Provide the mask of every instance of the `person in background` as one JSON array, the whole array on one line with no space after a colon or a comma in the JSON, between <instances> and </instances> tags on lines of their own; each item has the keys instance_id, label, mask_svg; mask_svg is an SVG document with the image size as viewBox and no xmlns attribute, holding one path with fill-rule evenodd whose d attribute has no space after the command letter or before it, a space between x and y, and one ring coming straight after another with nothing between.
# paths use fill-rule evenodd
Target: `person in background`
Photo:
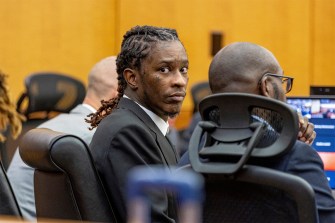
<instances>
[{"instance_id":1,"label":"person in background","mask_svg":"<svg viewBox=\"0 0 335 223\"><path fill-rule=\"evenodd\" d=\"M0 142L5 142L6 138L3 134L4 131L8 128L10 128L10 132L12 137L16 139L21 132L22 130L22 122L25 121L25 117L16 111L16 105L15 105L10 97L10 94L7 82L8 75L7 75L1 71L0 72Z\"/></svg>"},{"instance_id":2,"label":"person in background","mask_svg":"<svg viewBox=\"0 0 335 223\"><path fill-rule=\"evenodd\" d=\"M107 100L116 96L117 92L116 56L112 56L103 59L93 66L88 76L88 85L85 97L83 103L78 105L67 114L61 114L49 120L37 127L38 128L48 128L56 131L73 134L83 139L88 145L90 142L95 131L89 131L89 125L85 122L85 118L90 114L96 111L101 106L101 100ZM34 186L33 179L34 169L28 166L23 162L17 149L9 166L7 174L17 198L20 207L25 220L35 220L36 216L34 193Z\"/></svg>"},{"instance_id":3,"label":"person in background","mask_svg":"<svg viewBox=\"0 0 335 223\"><path fill-rule=\"evenodd\" d=\"M186 89L188 81L188 69L189 63L185 48L179 39L176 30L172 29L150 26L136 26L127 31L123 38L120 52L117 58L117 68L119 84L117 97L109 101L104 102L102 107L88 120L92 126L97 128L90 145L91 152L96 164L98 172L104 184L112 205L116 208L116 214L119 222L127 222L127 200L126 193L127 173L133 167L141 165L149 166L154 165L162 165L166 167L175 166L179 158L177 153L166 136L169 127L168 119L173 118L180 112L183 101L186 95ZM175 206L170 202L174 202L166 193L159 191L149 198L151 205L151 222L175 222L176 213Z\"/></svg>"},{"instance_id":4,"label":"person in background","mask_svg":"<svg viewBox=\"0 0 335 223\"><path fill-rule=\"evenodd\" d=\"M285 94L291 90L293 83L293 78L284 75L284 72L274 55L270 51L263 47L249 42L237 42L228 45L219 51L214 57L210 65L209 72L209 83L213 94L220 93L229 93L234 92L256 94L286 102L286 98ZM305 133L301 133L293 148L286 154L268 164L268 167L298 176L307 181L312 187L315 193L316 204L320 222L335 222L335 200L333 196L326 176L324 172L323 163L317 152L310 145L315 137ZM313 140L308 140L311 136Z\"/></svg>"}]
</instances>

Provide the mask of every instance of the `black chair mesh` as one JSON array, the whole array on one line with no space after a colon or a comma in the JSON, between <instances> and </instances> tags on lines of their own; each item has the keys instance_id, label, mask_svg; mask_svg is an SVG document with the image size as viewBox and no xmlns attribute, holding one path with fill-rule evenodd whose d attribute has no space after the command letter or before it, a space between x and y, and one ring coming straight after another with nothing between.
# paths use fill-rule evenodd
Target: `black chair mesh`
<instances>
[{"instance_id":1,"label":"black chair mesh","mask_svg":"<svg viewBox=\"0 0 335 223\"><path fill-rule=\"evenodd\" d=\"M267 126L274 130L275 132L271 131L270 130L266 132L263 136L259 144L258 143L258 147L263 147L267 146L275 142L277 136L281 133L282 129L283 121L282 123L283 118L282 117L278 112L263 108L257 107L253 107L251 110L250 115L251 113L250 120L250 124L254 122L259 122L261 121L267 123ZM220 111L218 107L216 106L212 106L204 118L204 120L211 121L215 123L219 126L220 126Z\"/></svg>"},{"instance_id":2,"label":"black chair mesh","mask_svg":"<svg viewBox=\"0 0 335 223\"><path fill-rule=\"evenodd\" d=\"M224 222L227 223L264 223L269 222L288 223L299 222L296 214L297 210L295 202L283 193L277 189L266 186L262 186L244 182L228 181L225 176L205 175L206 179L205 189L206 195L206 199L204 207L203 222L214 223Z\"/></svg>"},{"instance_id":3,"label":"black chair mesh","mask_svg":"<svg viewBox=\"0 0 335 223\"><path fill-rule=\"evenodd\" d=\"M19 112L27 116L28 120L32 118L31 115L35 112L44 112L45 118L51 112L58 112L67 113L77 105L82 102L85 96L86 90L84 84L80 81L70 76L65 74L55 73L35 73L28 76L25 80L26 92L22 94L20 98L17 103L17 108ZM23 104L26 100L27 105Z\"/></svg>"}]
</instances>

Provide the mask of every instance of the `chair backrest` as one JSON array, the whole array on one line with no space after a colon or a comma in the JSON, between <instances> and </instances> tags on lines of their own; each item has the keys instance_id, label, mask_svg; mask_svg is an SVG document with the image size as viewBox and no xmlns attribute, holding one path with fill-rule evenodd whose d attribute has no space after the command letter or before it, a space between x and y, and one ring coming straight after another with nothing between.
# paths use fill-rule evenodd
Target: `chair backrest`
<instances>
[{"instance_id":1,"label":"chair backrest","mask_svg":"<svg viewBox=\"0 0 335 223\"><path fill-rule=\"evenodd\" d=\"M291 107L280 101L256 95L237 93L224 93L211 95L200 102L199 109L203 120L199 123L191 137L189 149L190 162L193 169L205 176L205 185L206 201L204 205L204 222L297 222L317 222L317 214L313 189L306 181L299 177L270 168L272 163L291 150L296 140L298 132L298 118L296 113ZM203 135L205 139L204 147L199 149L199 144Z\"/></svg>"},{"instance_id":2,"label":"chair backrest","mask_svg":"<svg viewBox=\"0 0 335 223\"><path fill-rule=\"evenodd\" d=\"M39 73L34 73L26 77L25 82L26 91L22 94L17 103L17 108L19 112L23 114L29 119L34 118L34 113L38 112L44 118L48 116L50 112L56 112L67 113L77 105L81 103L85 96L86 90L84 84L80 81L68 75L59 73L51 72L37 72ZM26 107L23 106L27 103Z\"/></svg>"},{"instance_id":3,"label":"chair backrest","mask_svg":"<svg viewBox=\"0 0 335 223\"><path fill-rule=\"evenodd\" d=\"M38 72L30 75L25 78L25 92L20 97L17 102L17 111L25 115L27 119L23 124L21 135L15 140L10 136L9 131L10 127L5 133L7 139L5 142L0 144L0 151L1 159L6 170L10 162L18 145L19 140L24 133L51 118L59 113L67 113L77 105L81 103L85 97L86 91L84 84L79 80L65 74L50 72Z\"/></svg>"},{"instance_id":4,"label":"chair backrest","mask_svg":"<svg viewBox=\"0 0 335 223\"><path fill-rule=\"evenodd\" d=\"M34 183L36 210L37 218L44 218L65 219L89 221L104 222L116 222L114 213L96 169L88 147L83 140L73 135L53 131L49 129L37 128L28 131L21 140L19 148L20 154L24 162L35 169L34 178Z\"/></svg>"},{"instance_id":5,"label":"chair backrest","mask_svg":"<svg viewBox=\"0 0 335 223\"><path fill-rule=\"evenodd\" d=\"M11 186L4 168L3 167L1 161L0 164L0 215L3 216L14 216L20 219L22 218L22 215L17 201L14 193Z\"/></svg>"},{"instance_id":6,"label":"chair backrest","mask_svg":"<svg viewBox=\"0 0 335 223\"><path fill-rule=\"evenodd\" d=\"M192 84L191 91L191 95L193 103L193 114L197 112L198 110L199 102L205 97L211 94L211 92L208 81L201 81L203 82L199 82L193 85Z\"/></svg>"}]
</instances>

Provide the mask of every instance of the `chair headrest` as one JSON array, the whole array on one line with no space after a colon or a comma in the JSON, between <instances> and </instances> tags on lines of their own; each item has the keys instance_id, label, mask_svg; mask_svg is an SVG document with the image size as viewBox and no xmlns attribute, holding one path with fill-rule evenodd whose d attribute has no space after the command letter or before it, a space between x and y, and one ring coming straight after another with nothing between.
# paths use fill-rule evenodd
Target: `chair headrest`
<instances>
[{"instance_id":1,"label":"chair headrest","mask_svg":"<svg viewBox=\"0 0 335 223\"><path fill-rule=\"evenodd\" d=\"M199 105L199 110L203 121L198 124L191 138L189 149L191 163L194 169L194 165L206 172L219 171L208 163L202 163L199 157L209 160L213 160L220 161L220 157L224 158L241 157L235 164L228 163L224 164L227 173L232 173L238 171L249 159L256 158L271 158L280 156L290 150L293 146L297 138L298 130L298 117L296 111L285 103L277 100L262 96L252 94L240 93L221 93L219 94L214 94L203 99ZM201 148L200 153L198 151L201 138L206 135L205 145Z\"/></svg>"},{"instance_id":2,"label":"chair headrest","mask_svg":"<svg viewBox=\"0 0 335 223\"><path fill-rule=\"evenodd\" d=\"M211 90L208 81L204 81L196 83L192 86L190 92L191 90L191 95L193 103L194 108L193 109L193 113L196 113L198 110L199 102L205 97L211 94Z\"/></svg>"},{"instance_id":3,"label":"chair headrest","mask_svg":"<svg viewBox=\"0 0 335 223\"><path fill-rule=\"evenodd\" d=\"M85 96L86 90L84 84L80 81L68 75L58 73L50 72L40 72L29 75L25 80L26 91L22 94L17 103L17 110L21 113L25 115L29 118L29 115L35 112L43 112L47 113L52 112L58 112L67 113L77 105L82 102Z\"/></svg>"},{"instance_id":4,"label":"chair headrest","mask_svg":"<svg viewBox=\"0 0 335 223\"><path fill-rule=\"evenodd\" d=\"M51 155L53 147L57 144L59 140L65 137L69 137L73 140L66 142L67 146L71 148L76 141L81 141L81 139L76 136L60 132L58 132L45 128L35 128L30 130L24 135L20 141L19 146L19 151L23 161L28 165L34 168L52 172L62 172L54 162Z\"/></svg>"}]
</instances>

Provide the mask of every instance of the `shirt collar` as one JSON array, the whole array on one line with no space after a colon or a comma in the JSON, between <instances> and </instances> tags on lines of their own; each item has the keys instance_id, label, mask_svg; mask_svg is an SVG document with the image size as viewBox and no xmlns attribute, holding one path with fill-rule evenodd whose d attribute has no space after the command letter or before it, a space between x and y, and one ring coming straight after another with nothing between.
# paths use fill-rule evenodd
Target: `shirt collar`
<instances>
[{"instance_id":1,"label":"shirt collar","mask_svg":"<svg viewBox=\"0 0 335 223\"><path fill-rule=\"evenodd\" d=\"M90 105L85 103L81 104L88 109L93 113L95 113L97 110Z\"/></svg>"},{"instance_id":2,"label":"shirt collar","mask_svg":"<svg viewBox=\"0 0 335 223\"><path fill-rule=\"evenodd\" d=\"M146 108L135 101L133 99L133 101L140 106L153 121L157 126L164 136L168 133L169 126L168 122L165 122L164 120L154 113ZM124 94L123 97L127 98L131 100L132 100L132 99L128 97L128 96Z\"/></svg>"}]
</instances>

